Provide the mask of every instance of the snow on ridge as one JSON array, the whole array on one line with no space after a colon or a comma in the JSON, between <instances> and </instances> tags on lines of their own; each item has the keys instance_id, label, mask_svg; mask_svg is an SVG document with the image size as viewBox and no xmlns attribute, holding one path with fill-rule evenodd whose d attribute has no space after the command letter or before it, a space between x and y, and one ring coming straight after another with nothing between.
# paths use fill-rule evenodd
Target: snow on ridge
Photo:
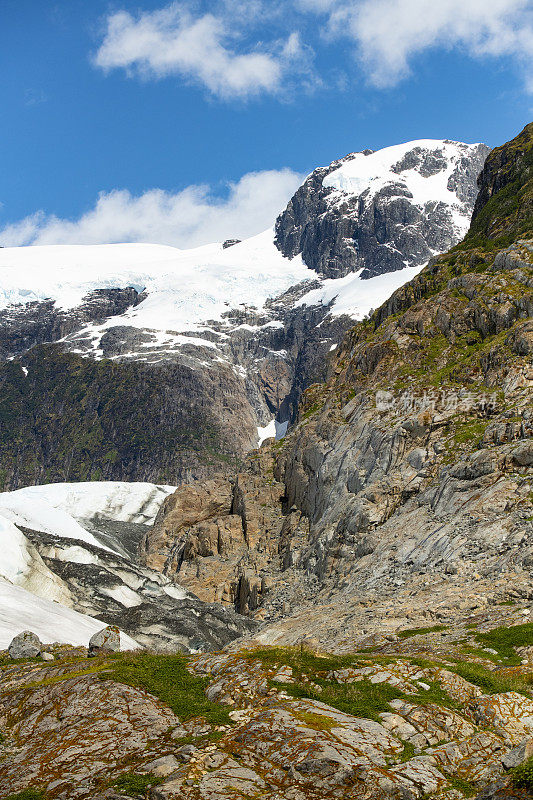
<instances>
[{"instance_id":1,"label":"snow on ridge","mask_svg":"<svg viewBox=\"0 0 533 800\"><path fill-rule=\"evenodd\" d=\"M346 315L358 320L362 319L373 310L377 309L390 297L392 293L415 277L423 269L424 265L414 267L407 267L401 270L382 274L369 279L361 279L362 270L337 279L325 279L320 287L310 291L297 302L297 306L333 303L329 313L335 316Z\"/></svg>"},{"instance_id":2,"label":"snow on ridge","mask_svg":"<svg viewBox=\"0 0 533 800\"><path fill-rule=\"evenodd\" d=\"M199 330L208 319L220 319L225 311L243 304L262 306L267 299L277 296L296 283L314 277L314 273L305 266L300 257L288 260L275 248L273 228L224 250L218 243L187 250L160 245L140 244L36 246L0 249L0 309L13 305L48 299L54 300L58 308L68 310L80 305L85 295L94 289L134 287L139 291L146 290L148 296L137 306L114 318L113 323L158 331L166 330L178 333Z\"/></svg>"},{"instance_id":3,"label":"snow on ridge","mask_svg":"<svg viewBox=\"0 0 533 800\"><path fill-rule=\"evenodd\" d=\"M80 613L57 603L37 596L0 578L0 649L6 649L13 637L24 630L32 630L45 643L59 642L76 646L87 646L92 635L106 626L102 621ZM140 645L133 639L121 631L121 649L138 649Z\"/></svg>"},{"instance_id":4,"label":"snow on ridge","mask_svg":"<svg viewBox=\"0 0 533 800\"><path fill-rule=\"evenodd\" d=\"M390 146L366 155L358 153L324 178L322 186L334 189L345 194L359 195L369 189L369 199L387 185L392 183L403 184L413 195L412 202L421 207L428 202L440 201L459 209L464 206L454 191L448 188L448 180L465 152L477 148L478 144L468 145L447 140L422 139ZM417 148L437 156L443 155L447 163L446 167L432 175L424 176L414 166L397 172L392 169L408 154ZM468 229L469 221L459 214L454 216L454 222L462 228Z\"/></svg>"}]
</instances>

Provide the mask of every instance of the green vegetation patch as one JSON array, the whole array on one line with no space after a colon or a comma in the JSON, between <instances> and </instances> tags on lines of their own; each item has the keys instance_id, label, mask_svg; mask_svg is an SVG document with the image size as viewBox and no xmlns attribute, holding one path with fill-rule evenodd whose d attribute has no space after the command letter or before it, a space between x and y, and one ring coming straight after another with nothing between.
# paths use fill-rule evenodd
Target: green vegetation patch
<instances>
[{"instance_id":1,"label":"green vegetation patch","mask_svg":"<svg viewBox=\"0 0 533 800\"><path fill-rule=\"evenodd\" d=\"M150 787L158 785L162 783L164 779L150 774L141 774L130 772L120 776L110 785L117 789L122 793L130 797L144 796L146 792Z\"/></svg>"},{"instance_id":2,"label":"green vegetation patch","mask_svg":"<svg viewBox=\"0 0 533 800\"><path fill-rule=\"evenodd\" d=\"M340 684L317 678L315 683L320 686L321 692L309 685L301 684L283 685L284 690L293 697L300 699L311 699L325 703L345 713L358 717L380 721L379 712L390 712L390 701L396 699L404 699L408 696L386 682L374 684L367 680L358 681L354 683Z\"/></svg>"},{"instance_id":3,"label":"green vegetation patch","mask_svg":"<svg viewBox=\"0 0 533 800\"><path fill-rule=\"evenodd\" d=\"M470 421L458 423L455 428L453 435L454 442L456 445L474 443L480 440L483 436L488 423L485 421L476 421Z\"/></svg>"},{"instance_id":4,"label":"green vegetation patch","mask_svg":"<svg viewBox=\"0 0 533 800\"><path fill-rule=\"evenodd\" d=\"M522 677L517 679L499 675L498 673L490 670L478 663L466 662L458 662L453 666L449 667L450 671L454 672L475 685L480 687L485 694L493 694L514 691L525 695L531 697L530 684L527 678Z\"/></svg>"},{"instance_id":5,"label":"green vegetation patch","mask_svg":"<svg viewBox=\"0 0 533 800\"><path fill-rule=\"evenodd\" d=\"M520 664L520 659L515 650L516 647L525 647L533 645L533 623L527 623L508 627L500 627L487 632L476 634L476 639L484 646L496 650L501 657L506 659L509 663Z\"/></svg>"},{"instance_id":6,"label":"green vegetation patch","mask_svg":"<svg viewBox=\"0 0 533 800\"><path fill-rule=\"evenodd\" d=\"M529 790L533 790L533 755L524 762L524 763L510 769L509 772L510 773L513 786L520 788L524 788Z\"/></svg>"},{"instance_id":7,"label":"green vegetation patch","mask_svg":"<svg viewBox=\"0 0 533 800\"><path fill-rule=\"evenodd\" d=\"M379 712L390 712L390 701L394 699L402 699L426 705L432 703L451 708L458 708L455 703L436 681L427 681L430 689L420 691L416 694L407 694L387 682L373 683L366 679L350 683L339 683L326 677L330 671L351 667L369 666L368 659L363 660L359 654L352 654L336 656L330 654L322 656L305 649L296 647L273 647L259 649L241 655L251 660L259 659L266 667L274 668L283 665L292 667L294 684L283 684L283 690L296 699L310 699L325 703L345 713L355 716L380 721ZM379 665L397 662L397 657L379 656Z\"/></svg>"},{"instance_id":8,"label":"green vegetation patch","mask_svg":"<svg viewBox=\"0 0 533 800\"><path fill-rule=\"evenodd\" d=\"M99 674L100 678L107 679L144 689L159 699L166 705L183 721L200 716L213 724L223 725L232 724L228 711L221 706L208 700L205 695L205 689L208 683L208 678L194 676L187 669L187 657L181 654L168 655L142 652L138 653L120 653L112 657L112 666Z\"/></svg>"},{"instance_id":9,"label":"green vegetation patch","mask_svg":"<svg viewBox=\"0 0 533 800\"><path fill-rule=\"evenodd\" d=\"M400 756L400 762L404 763L414 757L416 753L414 744L410 742L406 741L403 744L403 750Z\"/></svg>"},{"instance_id":10,"label":"green vegetation patch","mask_svg":"<svg viewBox=\"0 0 533 800\"><path fill-rule=\"evenodd\" d=\"M461 792L464 797L474 797L479 793L479 789L473 784L463 779L456 776L453 776L443 771L443 773L451 787Z\"/></svg>"},{"instance_id":11,"label":"green vegetation patch","mask_svg":"<svg viewBox=\"0 0 533 800\"><path fill-rule=\"evenodd\" d=\"M29 788L23 790L20 792L15 794L11 794L5 797L4 800L46 800L46 796L42 790Z\"/></svg>"},{"instance_id":12,"label":"green vegetation patch","mask_svg":"<svg viewBox=\"0 0 533 800\"><path fill-rule=\"evenodd\" d=\"M446 625L434 625L436 626L405 629L397 632L398 638L403 639L418 635L423 635L436 632L440 632L445 630L450 627Z\"/></svg>"},{"instance_id":13,"label":"green vegetation patch","mask_svg":"<svg viewBox=\"0 0 533 800\"><path fill-rule=\"evenodd\" d=\"M249 660L260 660L265 667L275 668L279 666L291 666L295 680L301 680L303 676L351 667L361 666L361 658L355 654L341 655L333 655L329 654L319 655L304 647L265 647L245 652L240 655Z\"/></svg>"}]
</instances>

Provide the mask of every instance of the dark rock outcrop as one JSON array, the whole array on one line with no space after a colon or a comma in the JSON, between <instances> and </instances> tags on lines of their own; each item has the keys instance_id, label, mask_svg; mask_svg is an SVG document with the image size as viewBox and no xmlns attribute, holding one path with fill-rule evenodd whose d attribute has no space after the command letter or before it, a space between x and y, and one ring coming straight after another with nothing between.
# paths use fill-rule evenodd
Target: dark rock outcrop
<instances>
[{"instance_id":1,"label":"dark rock outcrop","mask_svg":"<svg viewBox=\"0 0 533 800\"><path fill-rule=\"evenodd\" d=\"M327 167L315 170L298 190L276 222L276 245L285 256L292 257L301 253L305 263L320 274L333 279L363 269L362 277L369 277L425 263L436 252L442 252L457 242L463 234L453 226L451 210L444 202L431 201L421 204L413 195L408 182L403 180L404 173L414 170L423 177L430 177L450 166L442 150L436 142L434 150L415 146L390 170L398 176L398 181L390 180L375 191L364 189L357 193L324 185L324 179L343 165L353 160L357 154L351 154ZM448 189L456 194L458 207L466 217L471 213L476 195L476 180L489 150L485 145L457 145L458 156L448 180ZM364 156L371 156L373 151L364 151Z\"/></svg>"}]
</instances>

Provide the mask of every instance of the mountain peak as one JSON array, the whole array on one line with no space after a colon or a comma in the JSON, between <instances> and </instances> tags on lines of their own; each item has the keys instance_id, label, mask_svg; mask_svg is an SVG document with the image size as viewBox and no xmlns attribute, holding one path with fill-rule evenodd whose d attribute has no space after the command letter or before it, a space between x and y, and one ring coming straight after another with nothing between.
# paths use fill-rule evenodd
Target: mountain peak
<instances>
[{"instance_id":1,"label":"mountain peak","mask_svg":"<svg viewBox=\"0 0 533 800\"><path fill-rule=\"evenodd\" d=\"M482 144L471 145L445 140L422 139L373 151L367 150L349 155L313 172L295 194L276 222L276 245L284 255L291 257L301 254L306 265L325 277L336 278L362 270L361 277L366 278L426 263L432 255L448 249L462 239L468 229L477 191L476 181L490 148Z\"/></svg>"}]
</instances>

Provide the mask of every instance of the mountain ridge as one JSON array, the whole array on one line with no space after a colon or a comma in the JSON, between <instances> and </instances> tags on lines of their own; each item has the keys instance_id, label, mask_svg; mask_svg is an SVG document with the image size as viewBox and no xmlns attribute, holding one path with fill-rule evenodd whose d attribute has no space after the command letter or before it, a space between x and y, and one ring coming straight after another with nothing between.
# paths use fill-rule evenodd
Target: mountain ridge
<instances>
[{"instance_id":1,"label":"mountain ridge","mask_svg":"<svg viewBox=\"0 0 533 800\"><path fill-rule=\"evenodd\" d=\"M4 249L0 253L0 292L5 307L0 312L0 382L4 396L0 449L2 461L1 488L12 489L38 482L97 479L142 480L176 484L218 473L229 475L268 427L277 421L282 430L294 421L300 393L312 382L325 379L330 354L354 318L362 318L416 271L438 244L435 232L444 237L441 246L459 238L473 205L474 175L486 154L484 146L430 141L430 151L417 142L401 145L392 160L404 159L395 173L383 150L362 159L376 159L379 189L375 194L376 223L365 218L363 236L380 242L379 253L388 252L395 263L383 263L373 279L355 262L339 270L344 278L326 278L305 264L300 253L282 254L271 231L225 248L217 244L186 251L151 245L68 246ZM358 159L356 153L351 160L342 159L310 176L317 193L313 200L304 182L305 196L318 204L314 215L320 219L324 171L332 175ZM323 241L335 249L339 234L334 225ZM350 214L336 203L335 218L348 221ZM350 220L353 251L358 220ZM407 213L413 225L399 225ZM421 206L409 186L420 193ZM371 183L375 176L365 175L362 180ZM289 212L279 216L278 229Z\"/></svg>"}]
</instances>

